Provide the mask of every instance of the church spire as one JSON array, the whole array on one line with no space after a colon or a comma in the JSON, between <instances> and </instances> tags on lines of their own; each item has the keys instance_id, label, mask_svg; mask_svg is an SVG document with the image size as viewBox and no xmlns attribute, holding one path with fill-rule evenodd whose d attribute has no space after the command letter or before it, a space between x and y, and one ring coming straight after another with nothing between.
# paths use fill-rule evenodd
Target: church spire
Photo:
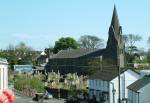
<instances>
[{"instance_id":1,"label":"church spire","mask_svg":"<svg viewBox=\"0 0 150 103\"><path fill-rule=\"evenodd\" d=\"M119 34L120 25L117 13L116 6L114 4L114 7L112 19L110 27L113 27L114 31L116 35Z\"/></svg>"},{"instance_id":2,"label":"church spire","mask_svg":"<svg viewBox=\"0 0 150 103\"><path fill-rule=\"evenodd\" d=\"M108 43L107 41L107 47L108 47L112 48L112 44L116 42L116 44L117 46L120 42L122 31L122 29L119 23L119 21L116 8L114 4L114 8L112 17L111 24L109 30L108 34L109 33Z\"/></svg>"}]
</instances>

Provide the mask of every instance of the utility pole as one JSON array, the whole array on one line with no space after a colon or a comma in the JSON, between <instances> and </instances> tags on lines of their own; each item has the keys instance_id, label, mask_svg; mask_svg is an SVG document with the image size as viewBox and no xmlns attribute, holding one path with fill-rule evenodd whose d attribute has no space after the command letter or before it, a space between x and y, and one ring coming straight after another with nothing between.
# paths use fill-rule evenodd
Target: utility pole
<instances>
[{"instance_id":1,"label":"utility pole","mask_svg":"<svg viewBox=\"0 0 150 103\"><path fill-rule=\"evenodd\" d=\"M118 64L117 62L118 75L118 103L122 103L121 102L120 89L120 55L118 55L118 62L117 60ZM120 54L120 53L119 52L119 54Z\"/></svg>"},{"instance_id":2,"label":"utility pole","mask_svg":"<svg viewBox=\"0 0 150 103\"><path fill-rule=\"evenodd\" d=\"M120 66L118 64L118 103L121 103L121 99L119 98L121 98L120 95Z\"/></svg>"}]
</instances>

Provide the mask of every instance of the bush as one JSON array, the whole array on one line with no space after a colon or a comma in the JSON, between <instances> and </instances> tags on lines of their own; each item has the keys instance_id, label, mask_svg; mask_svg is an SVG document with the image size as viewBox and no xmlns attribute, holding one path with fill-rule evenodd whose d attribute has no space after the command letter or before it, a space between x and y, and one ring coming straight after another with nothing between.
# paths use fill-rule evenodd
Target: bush
<instances>
[{"instance_id":1,"label":"bush","mask_svg":"<svg viewBox=\"0 0 150 103\"><path fill-rule=\"evenodd\" d=\"M20 91L22 91L26 89L26 88L30 88L34 90L36 90L36 92L44 92L45 91L44 87L44 83L38 79L36 78L22 78L16 77L18 78L15 78L14 88Z\"/></svg>"}]
</instances>

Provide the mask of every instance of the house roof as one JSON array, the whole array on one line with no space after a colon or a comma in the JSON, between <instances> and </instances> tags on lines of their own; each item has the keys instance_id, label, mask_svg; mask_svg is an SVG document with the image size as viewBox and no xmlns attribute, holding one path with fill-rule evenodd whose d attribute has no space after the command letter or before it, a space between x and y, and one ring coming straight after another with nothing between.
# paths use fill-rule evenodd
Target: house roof
<instances>
[{"instance_id":1,"label":"house roof","mask_svg":"<svg viewBox=\"0 0 150 103\"><path fill-rule=\"evenodd\" d=\"M43 50L40 55L46 55L46 54Z\"/></svg>"},{"instance_id":2,"label":"house roof","mask_svg":"<svg viewBox=\"0 0 150 103\"><path fill-rule=\"evenodd\" d=\"M129 89L136 92L145 86L150 83L150 77L146 76L148 77L144 77L136 81L127 87Z\"/></svg>"},{"instance_id":3,"label":"house roof","mask_svg":"<svg viewBox=\"0 0 150 103\"><path fill-rule=\"evenodd\" d=\"M98 51L102 51L100 49L96 50L97 49L92 50L94 49L69 49L67 50L62 50L56 54L53 55L51 59L53 59L60 58L58 59L65 58L76 58L87 55L88 54Z\"/></svg>"},{"instance_id":4,"label":"house roof","mask_svg":"<svg viewBox=\"0 0 150 103\"><path fill-rule=\"evenodd\" d=\"M3 58L0 58L0 63L4 63L8 64L7 60Z\"/></svg>"},{"instance_id":5,"label":"house roof","mask_svg":"<svg viewBox=\"0 0 150 103\"><path fill-rule=\"evenodd\" d=\"M98 71L89 77L91 79L100 79L106 81L110 81L116 77L118 76L118 71L117 66L113 66L115 67L107 67L103 68L101 71ZM128 69L122 69L121 68L120 73L122 73Z\"/></svg>"}]
</instances>

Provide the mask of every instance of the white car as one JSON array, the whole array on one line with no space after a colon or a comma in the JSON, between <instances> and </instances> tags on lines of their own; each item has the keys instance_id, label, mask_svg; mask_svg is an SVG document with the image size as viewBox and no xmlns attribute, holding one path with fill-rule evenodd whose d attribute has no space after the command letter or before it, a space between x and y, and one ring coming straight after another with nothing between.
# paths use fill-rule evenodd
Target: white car
<instances>
[{"instance_id":1,"label":"white car","mask_svg":"<svg viewBox=\"0 0 150 103\"><path fill-rule=\"evenodd\" d=\"M46 91L46 92L43 97L45 99L52 99L53 97L54 96L50 93Z\"/></svg>"}]
</instances>

